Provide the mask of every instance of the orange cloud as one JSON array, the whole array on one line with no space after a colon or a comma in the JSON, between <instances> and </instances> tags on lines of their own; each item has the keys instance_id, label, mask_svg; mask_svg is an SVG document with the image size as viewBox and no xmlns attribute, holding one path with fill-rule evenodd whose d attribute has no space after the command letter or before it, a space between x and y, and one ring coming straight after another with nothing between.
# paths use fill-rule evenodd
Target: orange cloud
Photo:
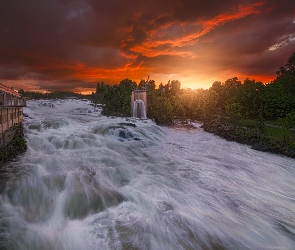
<instances>
[{"instance_id":1,"label":"orange cloud","mask_svg":"<svg viewBox=\"0 0 295 250\"><path fill-rule=\"evenodd\" d=\"M98 82L117 83L126 77L136 81L149 76L157 82L166 82L174 77L181 81L183 86L209 86L215 80L223 81L236 75L241 80L248 77L267 82L274 78L276 70L285 63L294 50L293 30L294 26L294 2L287 0L282 0L279 4L272 0L241 1L237 0L220 1L207 0L205 5L201 0L187 1L171 0L168 5L166 0L148 1L102 1L90 0L68 1L52 0L45 4L42 0L30 5L22 0L14 0L14 4L4 1L0 3L2 14L0 18L0 82L11 81L17 83L23 82L25 88L51 91L57 89L77 89L81 86L88 90Z\"/></svg>"},{"instance_id":2,"label":"orange cloud","mask_svg":"<svg viewBox=\"0 0 295 250\"><path fill-rule=\"evenodd\" d=\"M167 23L157 29L151 30L148 34L148 39L141 44L135 45L129 49L130 51L141 54L148 57L151 57L163 55L174 55L179 56L194 57L194 52L187 50L177 51L177 48L193 45L197 42L199 38L205 35L214 29L225 24L225 23L237 20L245 17L252 14L257 14L261 11L258 8L265 4L265 2L258 2L250 5L240 5L236 8L234 8L228 12L220 14L211 19L207 20L200 20L194 23L184 22L181 23L177 22L172 23ZM174 35L169 33L168 29L172 26L175 26L181 30L185 30L185 26L190 26L190 31L193 27L193 30L199 30L196 32L187 32L183 31L183 34L178 37ZM172 39L166 38L168 36L174 37ZM165 49L160 49L165 45L167 45ZM125 41L124 45L129 42Z\"/></svg>"}]
</instances>

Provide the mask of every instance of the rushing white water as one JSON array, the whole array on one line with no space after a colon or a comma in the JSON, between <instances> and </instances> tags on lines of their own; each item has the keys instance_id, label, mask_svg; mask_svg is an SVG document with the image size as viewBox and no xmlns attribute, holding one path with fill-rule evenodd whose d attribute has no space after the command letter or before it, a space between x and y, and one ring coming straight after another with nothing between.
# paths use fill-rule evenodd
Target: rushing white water
<instances>
[{"instance_id":1,"label":"rushing white water","mask_svg":"<svg viewBox=\"0 0 295 250\"><path fill-rule=\"evenodd\" d=\"M128 120L121 118L103 117L86 101L73 100L57 101L30 101L24 111L30 116L25 119L25 129L28 151L6 166L10 178L1 190L0 209L0 249L56 250L128 249L295 249L295 161L289 158L251 150L248 146L226 141L203 131L196 125L192 129L158 127L150 121Z\"/></svg>"}]
</instances>

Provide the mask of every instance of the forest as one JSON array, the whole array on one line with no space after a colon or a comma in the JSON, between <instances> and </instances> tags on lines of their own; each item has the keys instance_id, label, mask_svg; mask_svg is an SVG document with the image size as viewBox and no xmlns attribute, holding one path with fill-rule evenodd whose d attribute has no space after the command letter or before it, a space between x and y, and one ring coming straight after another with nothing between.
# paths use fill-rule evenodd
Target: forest
<instances>
[{"instance_id":1,"label":"forest","mask_svg":"<svg viewBox=\"0 0 295 250\"><path fill-rule=\"evenodd\" d=\"M204 130L216 134L227 139L249 144L254 148L259 150L275 152L295 157L295 54L294 52L285 65L276 72L276 78L271 82L266 84L252 79L246 79L242 82L236 77L230 78L224 82L215 81L209 89L185 89L181 88L181 83L177 80L169 81L165 84L160 83L157 88L154 80L141 80L138 84L130 79L125 79L116 85L109 85L102 82L97 84L96 92L93 96L94 102L102 104L103 108L102 114L109 116L130 116L131 112L130 98L132 90L139 89L146 89L147 95L147 116L160 125L172 125L176 119L184 121L193 120L202 122Z\"/></svg>"},{"instance_id":2,"label":"forest","mask_svg":"<svg viewBox=\"0 0 295 250\"><path fill-rule=\"evenodd\" d=\"M217 116L227 117L235 121L247 119L255 119L276 120L285 118L286 121L295 116L295 52L288 60L285 66L280 68L277 72L277 77L271 83L265 84L249 79L245 79L243 83L236 77L231 78L223 82L215 81L209 89L185 89L181 88L181 83L177 80L168 81L167 85L160 83L157 89L155 80L141 80L139 84L129 79L124 79L117 85L110 85L103 83L98 83L95 96L94 95L95 102L103 104L103 114L108 115L130 116L131 111L130 102L130 98L132 90L145 88L147 92L147 98L148 102L147 109L148 117L153 119L159 124L171 124L175 118L190 119L202 121L210 120Z\"/></svg>"}]
</instances>

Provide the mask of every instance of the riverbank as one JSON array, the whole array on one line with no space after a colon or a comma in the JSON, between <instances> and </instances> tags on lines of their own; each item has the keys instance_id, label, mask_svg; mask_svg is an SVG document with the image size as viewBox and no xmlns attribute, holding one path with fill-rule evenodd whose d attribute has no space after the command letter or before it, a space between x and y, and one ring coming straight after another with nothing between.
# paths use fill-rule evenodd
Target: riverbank
<instances>
[{"instance_id":1,"label":"riverbank","mask_svg":"<svg viewBox=\"0 0 295 250\"><path fill-rule=\"evenodd\" d=\"M227 140L232 141L238 142L244 144L250 145L252 149L267 152L284 155L295 159L295 148L289 141L285 140L281 140L270 138L265 134L265 129L264 125L256 125L248 127L239 125L216 119L216 120L207 121L203 123L202 128L207 132L212 133L221 137Z\"/></svg>"}]
</instances>

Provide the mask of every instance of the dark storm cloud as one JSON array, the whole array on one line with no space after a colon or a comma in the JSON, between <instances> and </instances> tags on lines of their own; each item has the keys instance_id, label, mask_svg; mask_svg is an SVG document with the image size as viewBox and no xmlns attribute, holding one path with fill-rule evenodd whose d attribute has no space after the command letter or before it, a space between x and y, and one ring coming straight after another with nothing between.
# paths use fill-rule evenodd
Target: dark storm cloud
<instances>
[{"instance_id":1,"label":"dark storm cloud","mask_svg":"<svg viewBox=\"0 0 295 250\"><path fill-rule=\"evenodd\" d=\"M226 20L235 10L233 3L230 8L217 11L216 18L220 15L220 23L223 25L217 25L208 32L199 37L198 42L194 43L195 47L191 46L189 50L205 54L205 57L211 58L211 60L205 59L206 68L212 68L211 74L217 73L228 68L244 74L257 75L261 74L270 76L275 74L277 68L285 63L287 59L293 52L292 46L286 46L291 43L294 46L294 36L295 32L294 25L295 4L288 1L267 1L263 2L257 2L254 11L239 17ZM198 18L204 17L204 21L208 20L212 17L212 13L216 13L216 9L207 15L204 9ZM242 6L243 3L249 3L249 1L239 1L240 10L237 13L247 12L249 5ZM279 42L281 47L278 51L271 51L271 48ZM196 60L195 65L203 65L204 59L202 55L202 60ZM189 57L187 63L189 67L194 64ZM190 13L194 8L186 8L185 13ZM185 23L185 15L177 17ZM222 18L227 21L222 24ZM193 22L192 16L188 15ZM252 5L256 3L252 0Z\"/></svg>"},{"instance_id":2,"label":"dark storm cloud","mask_svg":"<svg viewBox=\"0 0 295 250\"><path fill-rule=\"evenodd\" d=\"M226 63L231 67L237 66L239 71L243 70L245 73L257 75L261 74L268 75L274 75L280 65L284 65L289 56L294 52L294 42L292 38L295 34L295 26L292 20L295 15L294 4L292 9L289 2L283 1L279 3L276 1L270 1L263 5L263 10L257 15L251 15L232 23L228 23L204 36L200 43L211 39L210 49L215 53L218 64ZM273 51L271 49L272 46L281 42L285 42L281 49Z\"/></svg>"},{"instance_id":3,"label":"dark storm cloud","mask_svg":"<svg viewBox=\"0 0 295 250\"><path fill-rule=\"evenodd\" d=\"M255 1L243 0L216 1L212 0L203 1L199 0L153 0L149 1L127 0L22 0L0 1L0 80L32 80L40 84L40 89L50 89L49 85L55 88L68 84L74 88L81 84L87 88L105 76L110 82L113 75L115 80L125 72L130 73L129 78L138 77L142 71L142 79L147 72L158 74L173 74L193 75L197 73L218 74L231 70L248 75L274 75L277 68L285 64L287 59L293 52L295 32L295 3L288 0L259 0Z\"/></svg>"}]
</instances>

